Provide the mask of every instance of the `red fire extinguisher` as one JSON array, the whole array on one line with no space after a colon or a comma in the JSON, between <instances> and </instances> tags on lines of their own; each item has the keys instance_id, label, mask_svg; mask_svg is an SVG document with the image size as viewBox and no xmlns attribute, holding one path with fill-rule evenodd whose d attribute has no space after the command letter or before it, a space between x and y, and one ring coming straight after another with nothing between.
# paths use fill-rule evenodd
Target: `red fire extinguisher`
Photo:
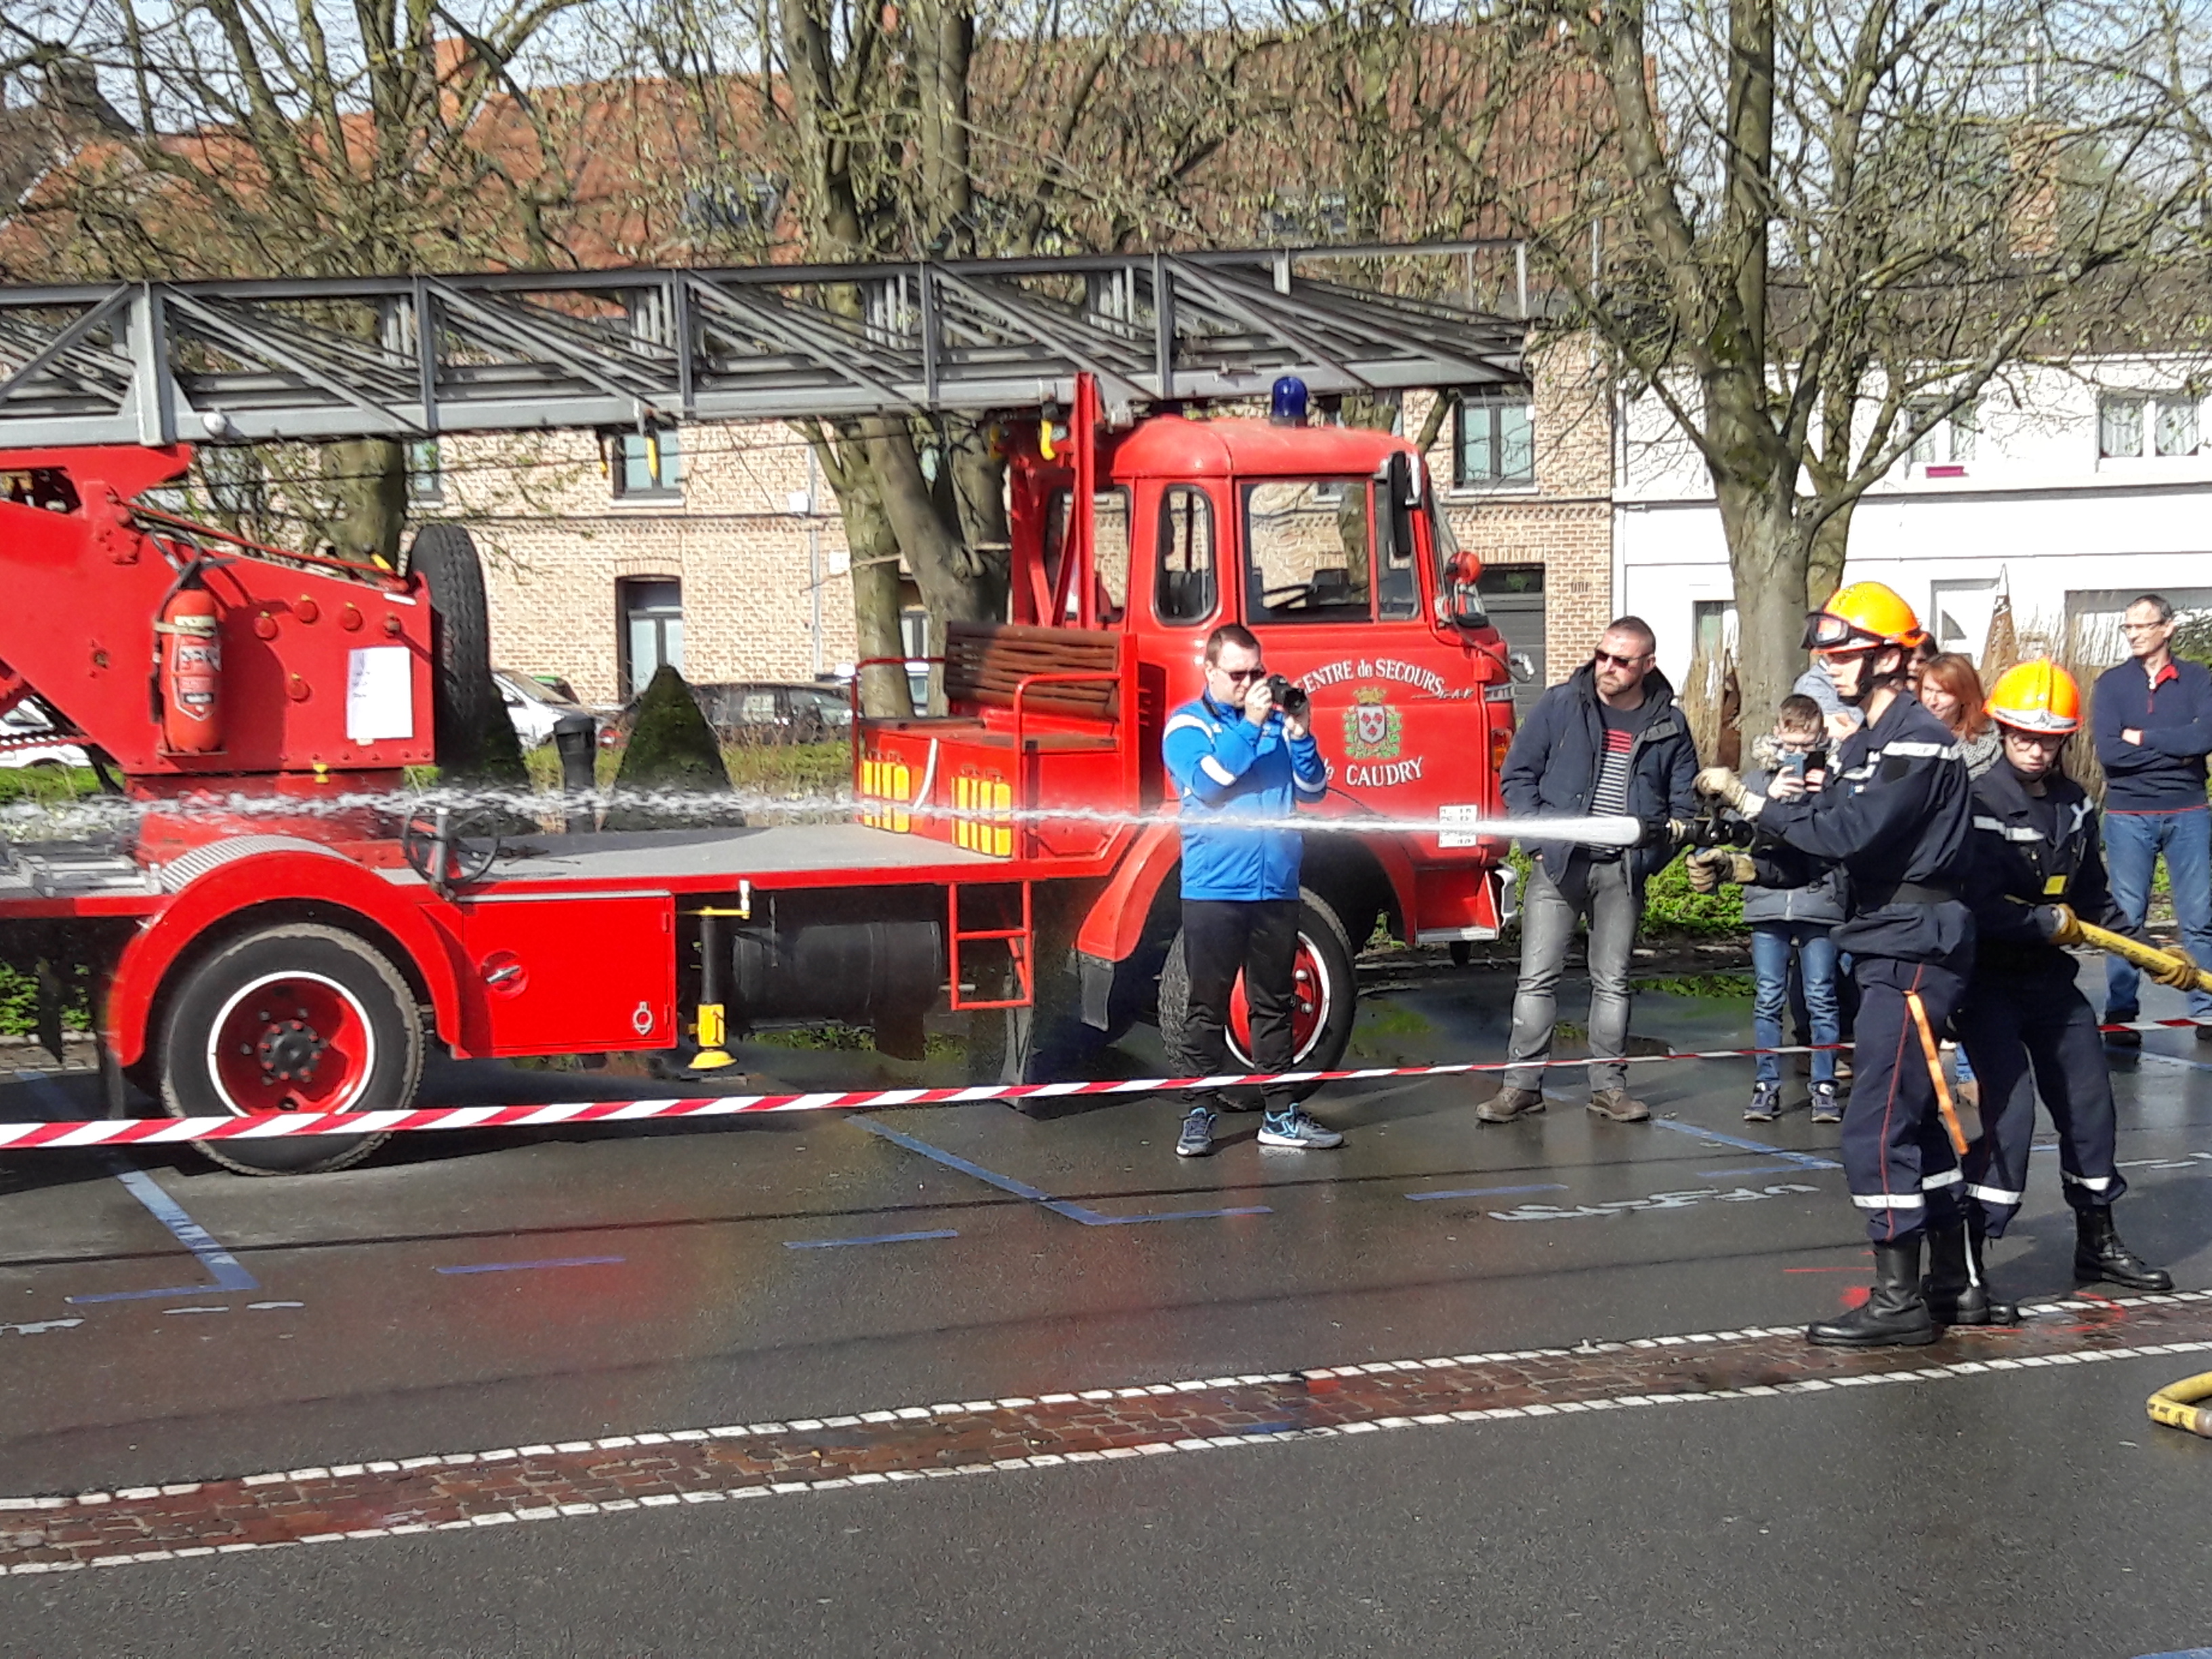
<instances>
[{"instance_id":1,"label":"red fire extinguisher","mask_svg":"<svg viewBox=\"0 0 2212 1659\"><path fill-rule=\"evenodd\" d=\"M194 574L187 577L164 605L155 623L163 744L170 752L209 754L222 750L221 647L216 601Z\"/></svg>"}]
</instances>

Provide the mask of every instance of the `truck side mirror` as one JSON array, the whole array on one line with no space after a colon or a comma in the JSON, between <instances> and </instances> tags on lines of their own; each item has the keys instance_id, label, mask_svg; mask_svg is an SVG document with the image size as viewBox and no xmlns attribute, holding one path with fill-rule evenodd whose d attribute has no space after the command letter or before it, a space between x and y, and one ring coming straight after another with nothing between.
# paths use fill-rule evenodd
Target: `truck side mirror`
<instances>
[{"instance_id":1,"label":"truck side mirror","mask_svg":"<svg viewBox=\"0 0 2212 1659\"><path fill-rule=\"evenodd\" d=\"M1526 652L1515 652L1507 657L1507 666L1514 680L1523 684L1533 681L1535 675L1535 666L1532 657Z\"/></svg>"},{"instance_id":2,"label":"truck side mirror","mask_svg":"<svg viewBox=\"0 0 2212 1659\"><path fill-rule=\"evenodd\" d=\"M1445 566L1444 607L1450 620L1456 626L1471 629L1486 626L1488 621L1478 586L1482 567L1480 557L1469 550L1462 550L1451 554Z\"/></svg>"}]
</instances>

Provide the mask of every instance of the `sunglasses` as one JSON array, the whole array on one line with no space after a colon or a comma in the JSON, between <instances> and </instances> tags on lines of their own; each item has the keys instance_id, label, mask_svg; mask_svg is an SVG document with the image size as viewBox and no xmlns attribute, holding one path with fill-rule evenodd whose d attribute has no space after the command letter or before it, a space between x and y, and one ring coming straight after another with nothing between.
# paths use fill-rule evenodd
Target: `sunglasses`
<instances>
[{"instance_id":1,"label":"sunglasses","mask_svg":"<svg viewBox=\"0 0 2212 1659\"><path fill-rule=\"evenodd\" d=\"M1644 659L1644 655L1620 656L1598 649L1594 652L1593 661L1595 665L1601 666L1608 664L1625 670L1634 668Z\"/></svg>"},{"instance_id":2,"label":"sunglasses","mask_svg":"<svg viewBox=\"0 0 2212 1659\"><path fill-rule=\"evenodd\" d=\"M1251 668L1243 670L1229 670L1218 667L1214 670L1232 683L1252 683L1266 678L1267 672L1264 665L1256 665Z\"/></svg>"}]
</instances>

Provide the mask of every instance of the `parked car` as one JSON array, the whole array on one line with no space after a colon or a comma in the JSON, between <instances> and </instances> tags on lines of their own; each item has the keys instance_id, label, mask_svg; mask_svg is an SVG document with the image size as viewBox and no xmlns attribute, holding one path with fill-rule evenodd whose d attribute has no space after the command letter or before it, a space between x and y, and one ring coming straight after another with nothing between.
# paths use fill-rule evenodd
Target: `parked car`
<instances>
[{"instance_id":1,"label":"parked car","mask_svg":"<svg viewBox=\"0 0 2212 1659\"><path fill-rule=\"evenodd\" d=\"M565 682L550 677L537 677L495 667L493 675L522 747L528 750L551 739L556 724L566 715L592 713L576 700Z\"/></svg>"},{"instance_id":2,"label":"parked car","mask_svg":"<svg viewBox=\"0 0 2212 1659\"><path fill-rule=\"evenodd\" d=\"M833 684L738 682L698 684L689 688L706 720L723 743L813 743L844 738L850 731L852 714L847 688ZM602 725L601 743L611 745L625 739L635 721L639 700L634 697L615 720Z\"/></svg>"},{"instance_id":3,"label":"parked car","mask_svg":"<svg viewBox=\"0 0 2212 1659\"><path fill-rule=\"evenodd\" d=\"M80 768L89 766L89 759L82 746L61 738L49 713L33 700L26 698L0 718L0 768Z\"/></svg>"}]
</instances>

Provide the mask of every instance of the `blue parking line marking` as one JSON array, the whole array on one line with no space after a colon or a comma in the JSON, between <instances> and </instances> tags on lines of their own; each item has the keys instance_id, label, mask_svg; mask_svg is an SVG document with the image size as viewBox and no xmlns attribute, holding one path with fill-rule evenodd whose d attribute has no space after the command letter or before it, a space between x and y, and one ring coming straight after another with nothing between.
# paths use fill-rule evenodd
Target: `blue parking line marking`
<instances>
[{"instance_id":1,"label":"blue parking line marking","mask_svg":"<svg viewBox=\"0 0 2212 1659\"><path fill-rule=\"evenodd\" d=\"M2148 1049L2114 1049L2110 1051L2125 1054L2129 1057L2191 1069L2212 1071L2212 1063L2188 1059Z\"/></svg>"},{"instance_id":2,"label":"blue parking line marking","mask_svg":"<svg viewBox=\"0 0 2212 1659\"><path fill-rule=\"evenodd\" d=\"M791 1249L821 1249L849 1246L903 1243L958 1237L958 1231L951 1228L850 1237L785 1241L785 1248Z\"/></svg>"},{"instance_id":3,"label":"blue parking line marking","mask_svg":"<svg viewBox=\"0 0 2212 1659\"><path fill-rule=\"evenodd\" d=\"M1537 1183L1534 1184L1406 1193L1403 1196L1410 1201L1423 1201L1527 1194L1537 1192L1566 1190L1566 1183Z\"/></svg>"},{"instance_id":4,"label":"blue parking line marking","mask_svg":"<svg viewBox=\"0 0 2212 1659\"><path fill-rule=\"evenodd\" d=\"M1655 1117L1648 1121L1652 1127L1693 1135L1707 1141L1764 1155L1800 1168L1833 1170L1843 1167L1837 1161L1811 1154L1793 1152L1675 1120Z\"/></svg>"},{"instance_id":5,"label":"blue parking line marking","mask_svg":"<svg viewBox=\"0 0 2212 1659\"><path fill-rule=\"evenodd\" d=\"M1699 1170L1695 1172L1699 1177L1717 1178L1731 1178L1779 1172L1787 1172L1801 1166L1791 1164L1778 1163L1731 1169Z\"/></svg>"},{"instance_id":6,"label":"blue parking line marking","mask_svg":"<svg viewBox=\"0 0 2212 1659\"><path fill-rule=\"evenodd\" d=\"M626 1259L620 1256L583 1257L542 1259L518 1261L458 1265L435 1267L435 1272L445 1276L621 1264Z\"/></svg>"},{"instance_id":7,"label":"blue parking line marking","mask_svg":"<svg viewBox=\"0 0 2212 1659\"><path fill-rule=\"evenodd\" d=\"M1030 1184L989 1170L967 1158L887 1127L868 1117L849 1119L860 1129L1086 1226L1117 1226L1171 1221L1215 1218L1273 1213L1269 1206L1261 1206L1120 1216L1109 1215L1070 1200L1059 1199Z\"/></svg>"},{"instance_id":8,"label":"blue parking line marking","mask_svg":"<svg viewBox=\"0 0 2212 1659\"><path fill-rule=\"evenodd\" d=\"M209 1291L237 1291L258 1290L260 1283L237 1259L202 1227L144 1171L118 1167L116 1178L196 1259L209 1273L213 1284L67 1297L64 1302L78 1305L202 1295Z\"/></svg>"}]
</instances>

